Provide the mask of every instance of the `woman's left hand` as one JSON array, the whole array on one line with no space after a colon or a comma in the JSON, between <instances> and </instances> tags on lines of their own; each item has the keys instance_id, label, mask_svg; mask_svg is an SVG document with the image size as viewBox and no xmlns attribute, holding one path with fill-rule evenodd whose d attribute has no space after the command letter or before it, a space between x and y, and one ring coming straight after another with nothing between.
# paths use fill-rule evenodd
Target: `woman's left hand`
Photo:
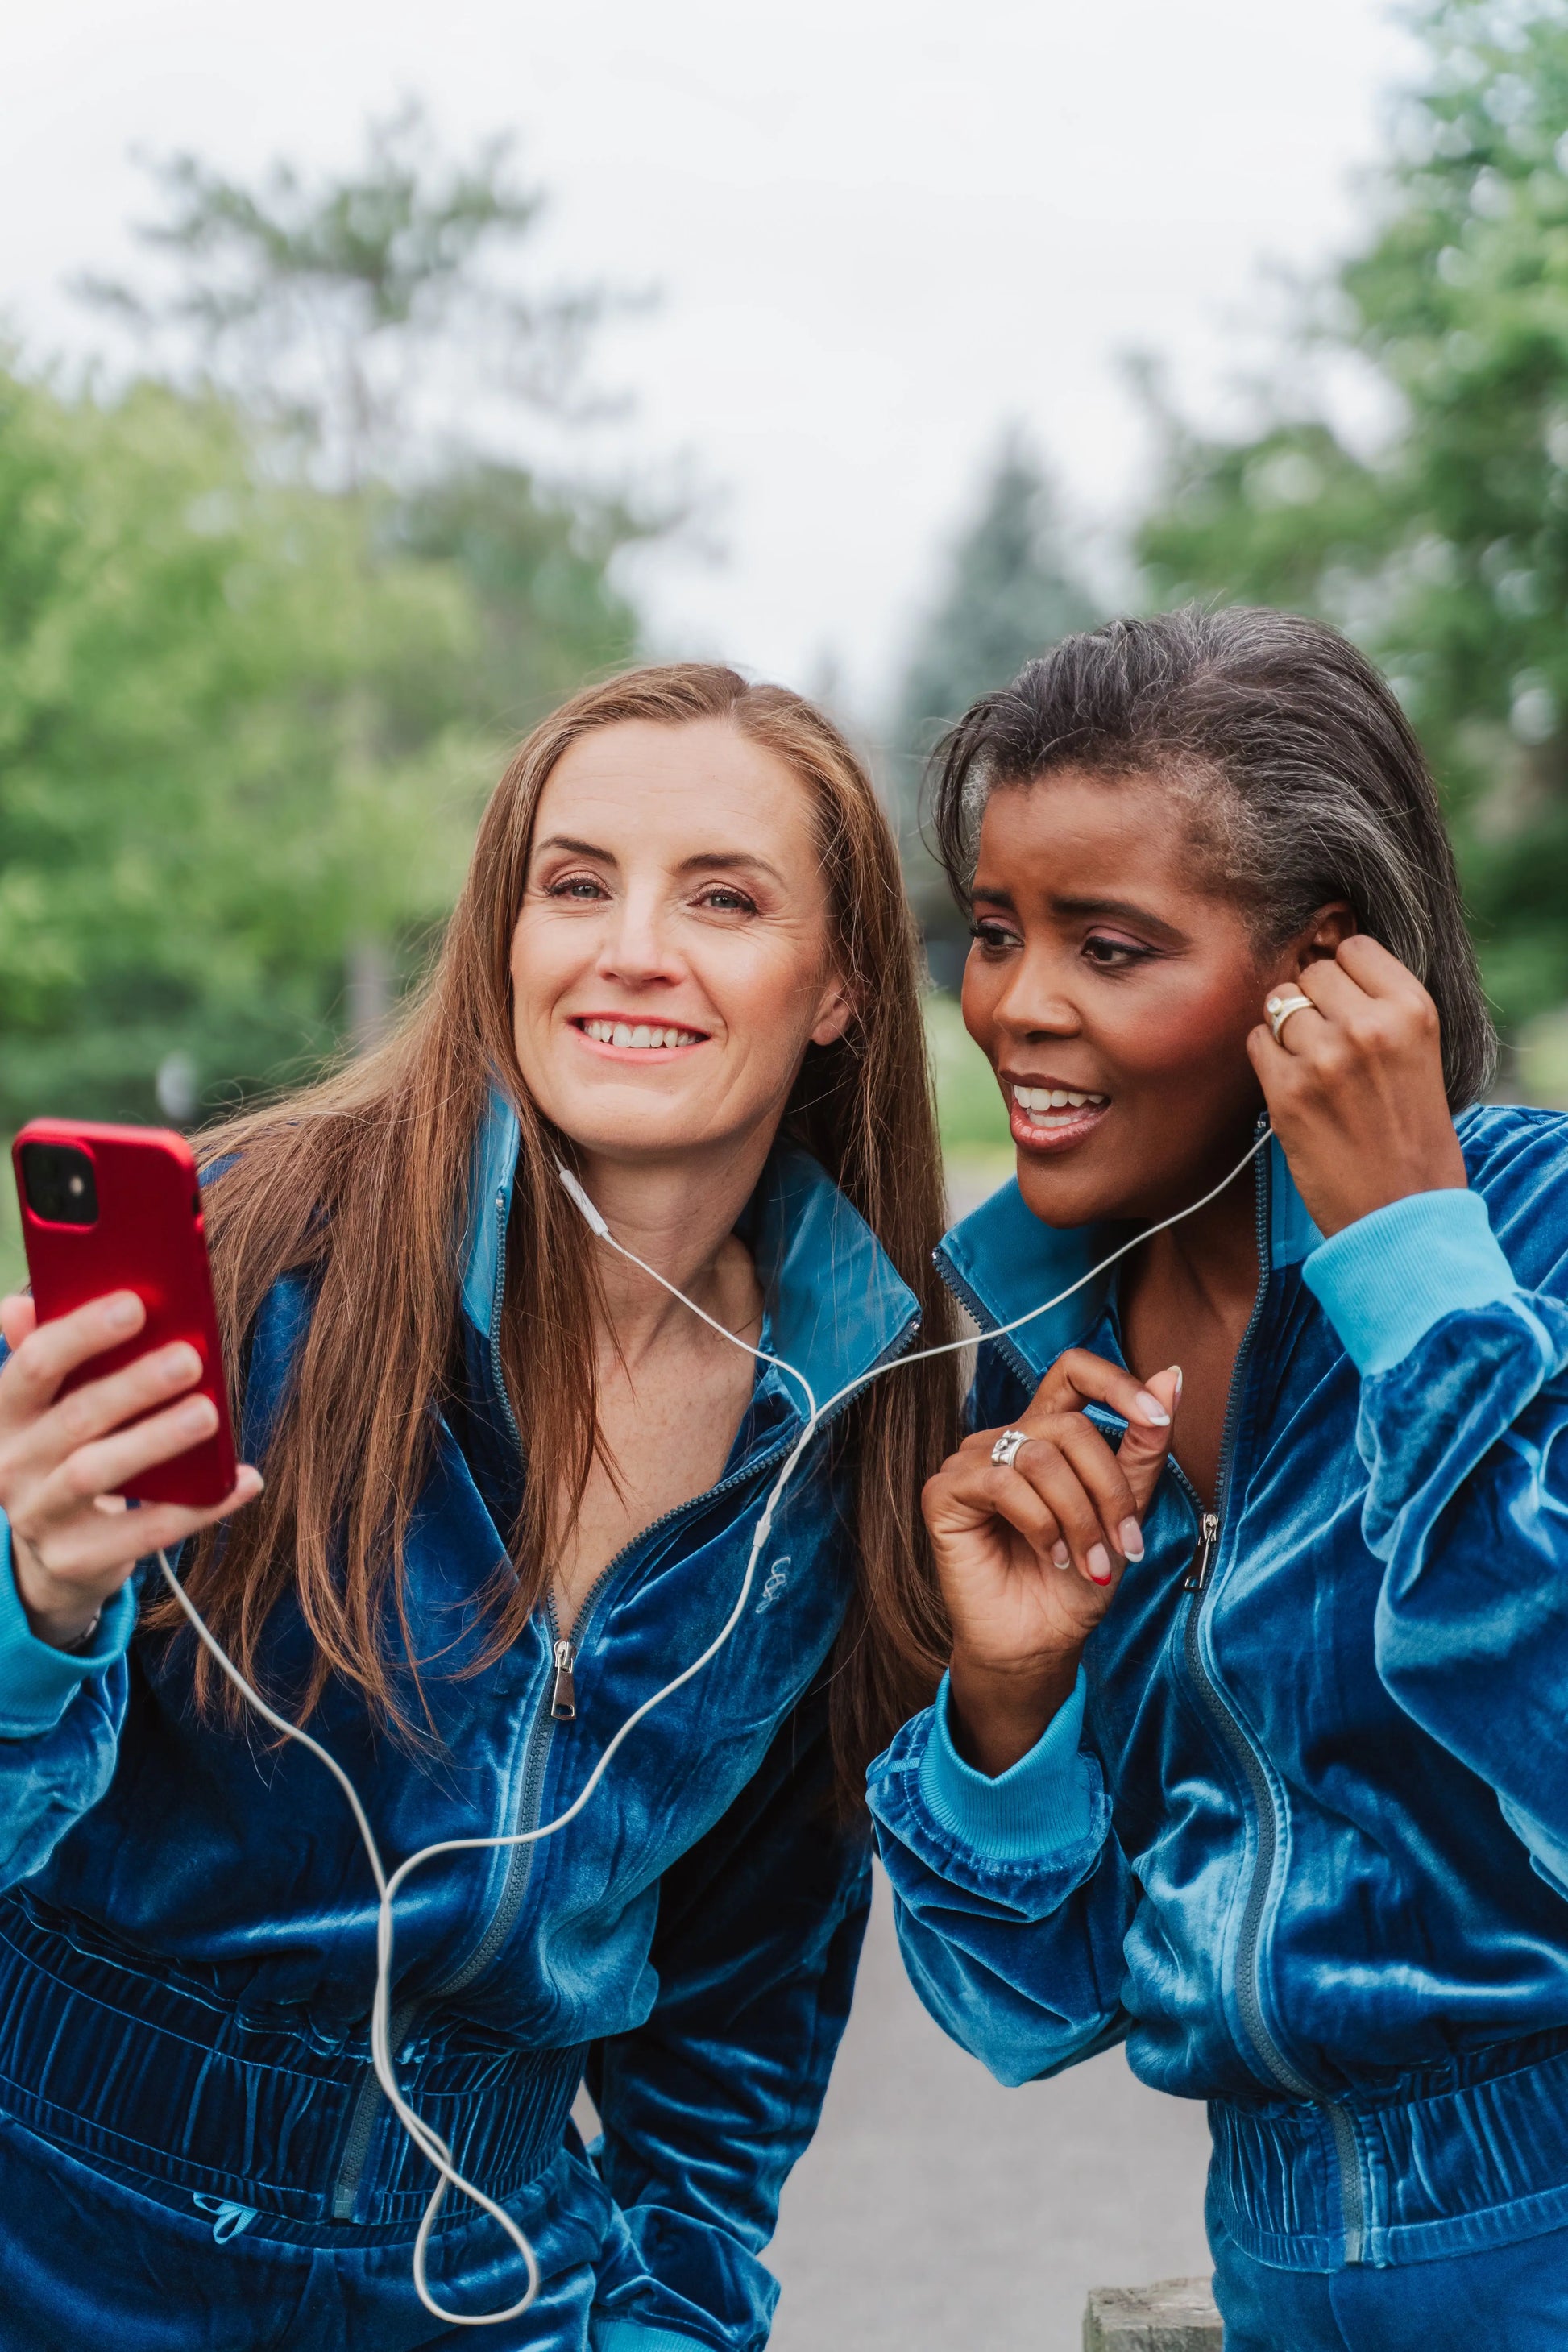
<instances>
[{"instance_id":1,"label":"woman's left hand","mask_svg":"<svg viewBox=\"0 0 1568 2352\"><path fill-rule=\"evenodd\" d=\"M1437 1012L1425 987L1384 947L1362 933L1343 940L1333 958L1309 962L1295 981L1282 982L1269 993L1276 998L1300 994L1310 1002L1283 1023L1278 1042L1266 1017L1248 1035L1248 1051L1266 1097L1270 1119L1309 1213L1325 1236L1401 1198L1433 1190L1466 1188L1468 1175L1446 1098Z\"/></svg>"}]
</instances>

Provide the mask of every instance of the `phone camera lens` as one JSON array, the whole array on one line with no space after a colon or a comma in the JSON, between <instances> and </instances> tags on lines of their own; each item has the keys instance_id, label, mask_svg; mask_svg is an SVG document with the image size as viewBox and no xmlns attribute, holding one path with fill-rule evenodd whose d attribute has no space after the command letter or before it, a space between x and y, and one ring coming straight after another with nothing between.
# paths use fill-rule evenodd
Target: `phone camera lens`
<instances>
[{"instance_id":1,"label":"phone camera lens","mask_svg":"<svg viewBox=\"0 0 1568 2352\"><path fill-rule=\"evenodd\" d=\"M36 1217L49 1223L85 1226L96 1223L99 1212L92 1164L86 1152L73 1146L27 1142L21 1150L23 1186L28 1209Z\"/></svg>"}]
</instances>

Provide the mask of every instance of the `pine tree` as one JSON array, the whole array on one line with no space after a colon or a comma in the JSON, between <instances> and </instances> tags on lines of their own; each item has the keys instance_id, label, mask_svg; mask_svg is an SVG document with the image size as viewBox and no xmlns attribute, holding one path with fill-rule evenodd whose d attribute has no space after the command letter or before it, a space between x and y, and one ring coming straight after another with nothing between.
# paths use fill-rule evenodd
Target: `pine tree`
<instances>
[{"instance_id":1,"label":"pine tree","mask_svg":"<svg viewBox=\"0 0 1568 2352\"><path fill-rule=\"evenodd\" d=\"M1016 431L1007 433L985 473L975 511L952 547L941 592L917 635L898 699L893 741L910 885L926 929L934 978L952 986L967 943L942 881L919 836L920 788L924 767L941 735L977 697L1008 682L1028 660L1045 652L1072 631L1092 625L1100 614L1065 545L1055 491L1044 467Z\"/></svg>"}]
</instances>

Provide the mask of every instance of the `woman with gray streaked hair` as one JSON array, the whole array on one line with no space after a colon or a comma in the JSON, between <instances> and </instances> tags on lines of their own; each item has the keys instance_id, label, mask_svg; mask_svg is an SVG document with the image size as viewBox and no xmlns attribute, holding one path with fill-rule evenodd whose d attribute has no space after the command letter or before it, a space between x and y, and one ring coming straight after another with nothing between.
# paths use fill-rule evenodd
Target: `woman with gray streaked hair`
<instances>
[{"instance_id":1,"label":"woman with gray streaked hair","mask_svg":"<svg viewBox=\"0 0 1568 2352\"><path fill-rule=\"evenodd\" d=\"M1412 730L1378 672L1336 632L1287 613L1189 610L1076 635L964 716L945 747L935 805L942 855L973 921L963 1010L1009 1100L1018 1178L946 1239L940 1262L984 1330L968 1437L923 1496L953 1633L943 1690L870 1769L871 1799L911 1978L940 2022L1012 2083L1053 2072L1121 2038L1145 2081L1208 2101L1215 2143L1207 2214L1228 2352L1465 2352L1493 2339L1532 2352L1568 2342L1568 1120L1550 1111L1478 1107L1496 1051L1434 785Z\"/></svg>"}]
</instances>

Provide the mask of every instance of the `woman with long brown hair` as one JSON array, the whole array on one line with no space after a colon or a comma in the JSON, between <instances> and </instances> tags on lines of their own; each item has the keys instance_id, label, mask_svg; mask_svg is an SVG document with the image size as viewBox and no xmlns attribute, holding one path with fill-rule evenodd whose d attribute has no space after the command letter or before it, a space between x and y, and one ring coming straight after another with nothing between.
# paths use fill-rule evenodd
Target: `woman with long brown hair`
<instances>
[{"instance_id":1,"label":"woman with long brown hair","mask_svg":"<svg viewBox=\"0 0 1568 2352\"><path fill-rule=\"evenodd\" d=\"M183 1544L183 1586L238 1667L347 1769L389 1858L445 1840L513 1837L569 1808L620 1725L706 1649L730 1616L777 1468L808 1427L798 1371L822 1402L948 1325L931 1265L942 1201L912 940L893 843L864 772L833 726L797 697L710 666L638 670L577 696L534 732L499 784L429 986L392 1041L311 1089L219 1128L204 1146L215 1276L247 1472L211 1524L163 1506L116 1516L113 1490L203 1433L194 1358L176 1349L59 1397L61 1381L141 1313L125 1296L37 1328L29 1301L5 1302L0 1426L0 2191L8 2215L4 2352L104 2338L120 2347L430 2347L521 2300L521 2256L493 2219L449 2198L431 2233L421 2304L409 2257L434 2176L379 2098L365 2030L376 1973L376 1893L347 1807L311 1756L261 1731L137 1559ZM909 1503L950 1442L949 1358L915 1366L823 1417L757 1556L754 1585L714 1662L643 1719L560 1836L444 1857L410 1882L398 1907L388 2041L403 2095L537 2252L540 2293L490 2343L627 2352L763 2343L776 2289L760 2263L784 2176L812 2131L846 2013L867 1904L866 1842L851 1809L868 1759L936 1683L942 1622ZM563 1163L617 1240L701 1310L700 1318L592 1232L560 1179ZM591 2158L569 2121L585 2077L604 2127Z\"/></svg>"}]
</instances>

